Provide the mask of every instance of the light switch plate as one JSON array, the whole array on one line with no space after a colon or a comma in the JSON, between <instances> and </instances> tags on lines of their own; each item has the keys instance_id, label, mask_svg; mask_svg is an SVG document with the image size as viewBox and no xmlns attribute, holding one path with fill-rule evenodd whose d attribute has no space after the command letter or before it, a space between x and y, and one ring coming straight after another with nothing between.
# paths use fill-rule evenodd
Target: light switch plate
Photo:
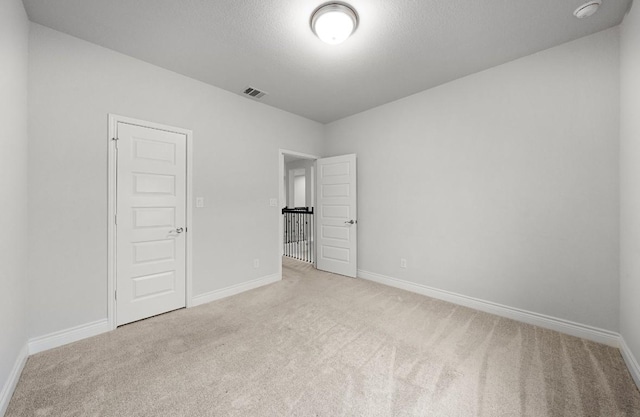
<instances>
[{"instance_id":1,"label":"light switch plate","mask_svg":"<svg viewBox=\"0 0 640 417\"><path fill-rule=\"evenodd\" d=\"M196 200L196 208L203 208L204 206L204 198L202 197L197 197Z\"/></svg>"},{"instance_id":2,"label":"light switch plate","mask_svg":"<svg viewBox=\"0 0 640 417\"><path fill-rule=\"evenodd\" d=\"M277 207L277 199L275 198L271 198L269 201L271 207Z\"/></svg>"}]
</instances>

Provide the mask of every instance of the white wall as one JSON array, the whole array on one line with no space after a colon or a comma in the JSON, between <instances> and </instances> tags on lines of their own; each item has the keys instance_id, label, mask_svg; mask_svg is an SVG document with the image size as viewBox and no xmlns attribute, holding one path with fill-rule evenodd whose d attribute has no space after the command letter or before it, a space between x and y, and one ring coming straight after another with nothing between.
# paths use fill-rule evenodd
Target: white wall
<instances>
[{"instance_id":1,"label":"white wall","mask_svg":"<svg viewBox=\"0 0 640 417\"><path fill-rule=\"evenodd\" d=\"M620 332L636 359L640 361L640 4L635 4L625 19L621 28L621 145L620 154L621 174L620 178L621 208L621 262L620 299Z\"/></svg>"},{"instance_id":2,"label":"white wall","mask_svg":"<svg viewBox=\"0 0 640 417\"><path fill-rule=\"evenodd\" d=\"M307 206L306 195L306 176L303 172L299 175L294 175L294 191L293 195L294 199L294 207L303 207Z\"/></svg>"},{"instance_id":3,"label":"white wall","mask_svg":"<svg viewBox=\"0 0 640 417\"><path fill-rule=\"evenodd\" d=\"M279 207L269 207L269 198L278 198L278 149L285 148L316 154L321 151L323 130L322 125L52 30L32 23L29 72L30 102L30 205L30 287L31 337L105 318L107 309L107 114L112 113L190 129L194 131L194 196L205 196L206 207L195 211L193 227L194 295L200 294L279 272L278 235ZM253 270L252 258L259 258L261 267Z\"/></svg>"},{"instance_id":4,"label":"white wall","mask_svg":"<svg viewBox=\"0 0 640 417\"><path fill-rule=\"evenodd\" d=\"M329 155L358 153L359 269L614 331L618 329L619 274L618 249L619 230L618 147L619 123L619 28L613 28L470 76L330 124L326 128ZM400 257L408 259L408 269L399 268Z\"/></svg>"},{"instance_id":5,"label":"white wall","mask_svg":"<svg viewBox=\"0 0 640 417\"><path fill-rule=\"evenodd\" d=\"M303 170L305 178L304 186L305 194L304 199L306 203L302 206L312 207L314 204L314 198L313 194L315 189L313 172L315 163L315 160L301 159L285 163L285 189L286 199L288 207L295 207L294 197L295 193L294 186L294 179L289 175L292 170L297 170L295 171Z\"/></svg>"},{"instance_id":6,"label":"white wall","mask_svg":"<svg viewBox=\"0 0 640 417\"><path fill-rule=\"evenodd\" d=\"M0 354L0 392L1 394L21 350L25 346L27 337L25 307L27 247L27 113L28 21L21 0L2 0L0 4L0 191ZM0 407L0 416L3 411Z\"/></svg>"}]
</instances>

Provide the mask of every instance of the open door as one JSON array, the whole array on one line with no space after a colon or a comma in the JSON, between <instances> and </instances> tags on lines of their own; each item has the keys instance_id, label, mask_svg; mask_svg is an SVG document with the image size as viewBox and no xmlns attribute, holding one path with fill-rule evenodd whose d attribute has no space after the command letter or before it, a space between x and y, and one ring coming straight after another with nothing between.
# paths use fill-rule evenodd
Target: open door
<instances>
[{"instance_id":1,"label":"open door","mask_svg":"<svg viewBox=\"0 0 640 417\"><path fill-rule=\"evenodd\" d=\"M317 159L317 222L318 226L317 241L317 268L326 271L351 277L356 277L357 271L357 226L356 171L356 154Z\"/></svg>"}]
</instances>

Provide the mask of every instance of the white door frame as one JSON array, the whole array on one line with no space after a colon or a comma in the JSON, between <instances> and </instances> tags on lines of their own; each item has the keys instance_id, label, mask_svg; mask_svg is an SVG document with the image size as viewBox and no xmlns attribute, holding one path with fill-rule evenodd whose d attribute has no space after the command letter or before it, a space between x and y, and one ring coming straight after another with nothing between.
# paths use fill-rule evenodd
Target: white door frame
<instances>
[{"instance_id":1,"label":"white door frame","mask_svg":"<svg viewBox=\"0 0 640 417\"><path fill-rule=\"evenodd\" d=\"M192 307L192 229L192 168L193 132L189 130L131 118L113 114L108 114L108 215L107 219L108 229L108 259L107 272L108 276L107 295L107 313L109 326L112 331L117 327L115 291L116 285L116 231L115 222L117 183L116 179L117 169L117 159L115 138L119 122L182 134L186 135L186 165L187 169L186 176L186 257L185 261L186 269L185 273L186 281L186 308Z\"/></svg>"},{"instance_id":2,"label":"white door frame","mask_svg":"<svg viewBox=\"0 0 640 417\"><path fill-rule=\"evenodd\" d=\"M280 279L282 279L282 258L284 254L283 245L283 230L284 224L281 209L287 205L284 184L284 154L295 156L304 159L316 160L321 158L319 156L283 149L278 149L279 177L278 181L279 187L279 195L278 199L279 203L278 212L279 219L278 236L277 240L278 244L278 256L277 263L279 270ZM314 185L314 193L316 191Z\"/></svg>"}]
</instances>

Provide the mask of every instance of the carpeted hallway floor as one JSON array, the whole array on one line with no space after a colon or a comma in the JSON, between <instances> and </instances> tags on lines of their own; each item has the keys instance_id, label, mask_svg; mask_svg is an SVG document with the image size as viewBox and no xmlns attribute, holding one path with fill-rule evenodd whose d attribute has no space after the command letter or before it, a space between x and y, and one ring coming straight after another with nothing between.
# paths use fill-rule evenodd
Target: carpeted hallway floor
<instances>
[{"instance_id":1,"label":"carpeted hallway floor","mask_svg":"<svg viewBox=\"0 0 640 417\"><path fill-rule=\"evenodd\" d=\"M6 417L36 416L448 416L640 416L640 395L616 349L362 280L352 279L316 271L305 264L285 260L283 281L242 294L188 310L181 310L128 325L109 333L35 355L29 359L9 407Z\"/></svg>"}]
</instances>

